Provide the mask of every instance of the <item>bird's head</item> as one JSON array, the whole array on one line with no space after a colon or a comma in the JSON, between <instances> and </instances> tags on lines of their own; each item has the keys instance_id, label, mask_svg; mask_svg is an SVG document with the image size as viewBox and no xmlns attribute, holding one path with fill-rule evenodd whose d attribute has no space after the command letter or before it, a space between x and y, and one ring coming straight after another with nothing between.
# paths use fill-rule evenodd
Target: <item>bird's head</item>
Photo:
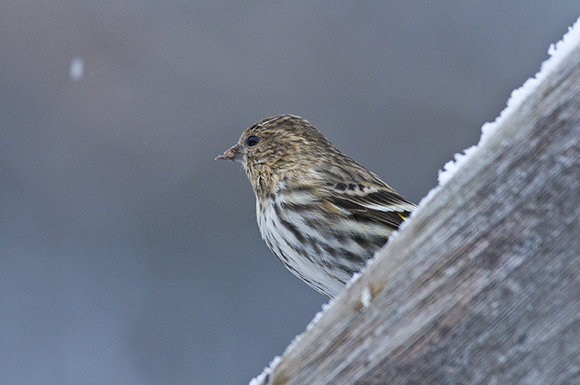
<instances>
[{"instance_id":1,"label":"bird's head","mask_svg":"<svg viewBox=\"0 0 580 385\"><path fill-rule=\"evenodd\" d=\"M223 154L216 158L241 162L256 192L260 191L264 193L271 192L278 184L295 171L304 173L321 162L323 158L335 150L332 144L315 128L306 120L300 117L292 115L278 115L259 121L245 130L236 144Z\"/></svg>"}]
</instances>

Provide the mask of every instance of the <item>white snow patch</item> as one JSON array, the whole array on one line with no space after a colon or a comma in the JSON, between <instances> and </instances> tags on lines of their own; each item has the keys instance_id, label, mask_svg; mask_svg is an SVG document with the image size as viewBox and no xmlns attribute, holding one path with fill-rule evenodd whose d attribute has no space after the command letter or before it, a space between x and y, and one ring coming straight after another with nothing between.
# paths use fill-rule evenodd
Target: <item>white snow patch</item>
<instances>
[{"instance_id":1,"label":"white snow patch","mask_svg":"<svg viewBox=\"0 0 580 385\"><path fill-rule=\"evenodd\" d=\"M78 57L76 57L71 60L69 67L69 75L72 80L77 81L82 79L84 75L84 60Z\"/></svg>"},{"instance_id":2,"label":"white snow patch","mask_svg":"<svg viewBox=\"0 0 580 385\"><path fill-rule=\"evenodd\" d=\"M277 356L270 362L269 366L265 368L261 374L254 378L250 381L249 385L261 385L266 383L266 377L270 375L281 360L282 359L280 356Z\"/></svg>"},{"instance_id":3,"label":"white snow patch","mask_svg":"<svg viewBox=\"0 0 580 385\"><path fill-rule=\"evenodd\" d=\"M366 261L366 263L365 267L362 268L360 272L354 273L353 275L346 284L343 290L344 291L348 289L350 287L357 281L364 271L369 265L372 262L370 261L375 259L375 256L373 256L373 257Z\"/></svg>"},{"instance_id":4,"label":"white snow patch","mask_svg":"<svg viewBox=\"0 0 580 385\"><path fill-rule=\"evenodd\" d=\"M332 298L327 304L323 304L322 306L322 310L318 312L306 327L306 331L310 330L322 317L330 308L334 302ZM288 349L287 348L286 352L290 350Z\"/></svg>"},{"instance_id":5,"label":"white snow patch","mask_svg":"<svg viewBox=\"0 0 580 385\"><path fill-rule=\"evenodd\" d=\"M367 286L366 286L361 293L361 302L363 306L363 311L367 309L370 305L370 302L372 298L371 292L369 287Z\"/></svg>"},{"instance_id":6,"label":"white snow patch","mask_svg":"<svg viewBox=\"0 0 580 385\"><path fill-rule=\"evenodd\" d=\"M520 88L513 91L507 103L507 106L493 122L485 123L482 127L482 134L478 144L467 149L461 154L455 154L455 159L446 163L443 171L440 171L438 176L439 186L444 186L454 175L460 167L475 155L478 151L489 139L507 118L520 107L524 100L528 98L545 78L555 71L560 64L580 42L580 17L556 45L551 45L548 51L550 58L543 63L540 70L534 77L527 80ZM425 204L432 196L431 191L420 203Z\"/></svg>"}]
</instances>

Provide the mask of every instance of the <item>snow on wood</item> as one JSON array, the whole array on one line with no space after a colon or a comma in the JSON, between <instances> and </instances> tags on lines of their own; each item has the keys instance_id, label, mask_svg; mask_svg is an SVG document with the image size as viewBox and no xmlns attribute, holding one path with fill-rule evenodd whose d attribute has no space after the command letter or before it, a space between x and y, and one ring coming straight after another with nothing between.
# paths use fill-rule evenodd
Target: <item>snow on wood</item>
<instances>
[{"instance_id":1,"label":"snow on wood","mask_svg":"<svg viewBox=\"0 0 580 385\"><path fill-rule=\"evenodd\" d=\"M425 383L486 384L563 384L580 383L580 32L578 22L564 48L566 52L540 72L533 89L511 106L477 147L421 206L419 211L383 250L375 262L333 304L286 354L253 383L284 384L421 384Z\"/></svg>"}]
</instances>

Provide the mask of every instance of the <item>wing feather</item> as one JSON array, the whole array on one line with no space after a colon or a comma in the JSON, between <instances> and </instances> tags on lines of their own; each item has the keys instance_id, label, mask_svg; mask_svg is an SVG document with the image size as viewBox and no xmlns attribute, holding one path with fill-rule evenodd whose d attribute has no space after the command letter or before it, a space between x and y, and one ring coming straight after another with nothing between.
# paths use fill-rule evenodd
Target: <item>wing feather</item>
<instances>
[{"instance_id":1,"label":"wing feather","mask_svg":"<svg viewBox=\"0 0 580 385\"><path fill-rule=\"evenodd\" d=\"M396 229L403 221L416 207L415 205L404 198L392 189L388 189L376 187L367 187L362 185L358 185L352 189L347 188L342 189L344 183L339 183L337 188L333 188L329 197L330 202L342 209L349 211L357 220L377 222Z\"/></svg>"}]
</instances>

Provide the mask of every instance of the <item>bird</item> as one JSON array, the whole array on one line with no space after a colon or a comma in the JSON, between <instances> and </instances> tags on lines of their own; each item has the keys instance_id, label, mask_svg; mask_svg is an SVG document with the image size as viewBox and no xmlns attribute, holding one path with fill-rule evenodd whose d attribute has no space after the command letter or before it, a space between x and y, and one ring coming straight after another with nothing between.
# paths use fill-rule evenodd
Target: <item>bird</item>
<instances>
[{"instance_id":1,"label":"bird","mask_svg":"<svg viewBox=\"0 0 580 385\"><path fill-rule=\"evenodd\" d=\"M269 248L290 271L315 290L333 299L341 293L352 276L362 270L373 256L387 241L392 232L416 209L416 205L402 196L376 175L336 148L329 140L304 118L295 115L285 114L266 118L246 128L236 144L215 158L241 162L252 186L256 199L256 214L261 236Z\"/></svg>"}]
</instances>

